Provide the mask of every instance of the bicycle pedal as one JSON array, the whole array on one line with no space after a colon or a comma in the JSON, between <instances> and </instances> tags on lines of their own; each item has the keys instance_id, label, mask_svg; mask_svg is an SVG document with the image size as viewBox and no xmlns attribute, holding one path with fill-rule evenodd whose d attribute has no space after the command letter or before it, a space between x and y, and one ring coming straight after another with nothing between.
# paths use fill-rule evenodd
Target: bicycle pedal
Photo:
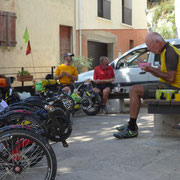
<instances>
[{"instance_id":1,"label":"bicycle pedal","mask_svg":"<svg viewBox=\"0 0 180 180\"><path fill-rule=\"evenodd\" d=\"M63 147L68 147L69 146L67 142L64 140L63 142L62 140Z\"/></svg>"}]
</instances>

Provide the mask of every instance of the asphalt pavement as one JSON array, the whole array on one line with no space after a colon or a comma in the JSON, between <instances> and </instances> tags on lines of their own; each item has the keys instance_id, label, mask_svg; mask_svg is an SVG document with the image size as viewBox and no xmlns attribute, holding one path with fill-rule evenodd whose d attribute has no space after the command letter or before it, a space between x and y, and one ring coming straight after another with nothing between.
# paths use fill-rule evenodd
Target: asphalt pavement
<instances>
[{"instance_id":1,"label":"asphalt pavement","mask_svg":"<svg viewBox=\"0 0 180 180\"><path fill-rule=\"evenodd\" d=\"M57 157L58 165L56 180L180 180L180 141L178 138L158 137L153 137L153 115L147 113L147 108L142 108L138 119L139 135L137 138L119 140L113 137L113 133L118 131L114 128L118 125L126 123L129 117L129 114L99 114L95 116L88 116L83 113L74 114L73 123L73 131L71 137L68 139L69 147L65 148L60 144L53 145L53 150L54 148Z\"/></svg>"}]
</instances>

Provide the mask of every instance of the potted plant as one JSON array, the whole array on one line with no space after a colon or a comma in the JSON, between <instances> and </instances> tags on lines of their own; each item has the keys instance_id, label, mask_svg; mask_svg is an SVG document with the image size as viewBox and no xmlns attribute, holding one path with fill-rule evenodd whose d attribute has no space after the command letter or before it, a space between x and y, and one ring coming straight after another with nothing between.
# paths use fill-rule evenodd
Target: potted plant
<instances>
[{"instance_id":1,"label":"potted plant","mask_svg":"<svg viewBox=\"0 0 180 180\"><path fill-rule=\"evenodd\" d=\"M32 81L33 79L33 75L31 75L28 71L22 70L23 71L18 71L17 78L17 80L22 82L23 81Z\"/></svg>"}]
</instances>

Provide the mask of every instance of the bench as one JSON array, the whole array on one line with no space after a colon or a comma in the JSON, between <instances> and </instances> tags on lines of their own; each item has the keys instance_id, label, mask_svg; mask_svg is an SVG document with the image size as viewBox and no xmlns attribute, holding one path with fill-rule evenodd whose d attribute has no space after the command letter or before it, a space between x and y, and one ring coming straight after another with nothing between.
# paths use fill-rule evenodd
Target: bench
<instances>
[{"instance_id":1,"label":"bench","mask_svg":"<svg viewBox=\"0 0 180 180\"><path fill-rule=\"evenodd\" d=\"M180 102L178 101L171 100L171 101L162 100L152 99L148 99L144 101L148 106L148 113L154 114L154 135L157 136L169 136L180 137L180 130L178 129L178 125L180 122Z\"/></svg>"},{"instance_id":2,"label":"bench","mask_svg":"<svg viewBox=\"0 0 180 180\"><path fill-rule=\"evenodd\" d=\"M117 92L113 92L113 89L109 95L109 97L107 103L107 107L109 111L109 113L120 113L129 112L129 109L127 108L125 108L124 104L124 100L125 98L129 98L129 92ZM85 83L86 87L87 90L92 89L94 84L95 83L90 84L92 83ZM124 86L125 88L124 84L121 84L121 89L124 91ZM78 87L80 83L76 83L76 88ZM117 83L113 85L115 86L113 87L117 87ZM102 97L102 93L100 93L101 99Z\"/></svg>"},{"instance_id":3,"label":"bench","mask_svg":"<svg viewBox=\"0 0 180 180\"><path fill-rule=\"evenodd\" d=\"M116 113L122 113L129 112L129 108L125 108L124 100L125 98L129 98L129 93L127 92L111 92L109 95L109 97L107 102L107 106L109 110L109 112Z\"/></svg>"}]
</instances>

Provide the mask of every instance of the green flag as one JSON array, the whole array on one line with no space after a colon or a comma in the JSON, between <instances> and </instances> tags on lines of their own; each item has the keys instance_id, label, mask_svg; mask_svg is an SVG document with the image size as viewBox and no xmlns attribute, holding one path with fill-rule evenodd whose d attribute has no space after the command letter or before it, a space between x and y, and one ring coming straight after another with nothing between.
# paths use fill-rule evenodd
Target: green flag
<instances>
[{"instance_id":1,"label":"green flag","mask_svg":"<svg viewBox=\"0 0 180 180\"><path fill-rule=\"evenodd\" d=\"M29 40L29 36L28 32L27 27L26 27L23 37L23 38L26 44Z\"/></svg>"}]
</instances>

